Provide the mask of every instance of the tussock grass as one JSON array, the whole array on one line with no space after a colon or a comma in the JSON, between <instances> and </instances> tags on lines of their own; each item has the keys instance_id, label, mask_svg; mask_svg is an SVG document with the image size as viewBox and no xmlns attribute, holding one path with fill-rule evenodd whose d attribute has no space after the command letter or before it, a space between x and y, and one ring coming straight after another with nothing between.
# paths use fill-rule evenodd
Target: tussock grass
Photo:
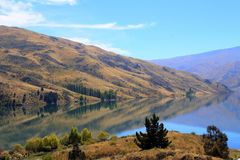
<instances>
[{"instance_id":1,"label":"tussock grass","mask_svg":"<svg viewBox=\"0 0 240 160\"><path fill-rule=\"evenodd\" d=\"M175 132L169 132L168 136L172 143L167 149L160 149L156 148L148 150L142 150L135 145L133 136L121 138L118 138L113 141L111 140L102 142L98 142L93 144L81 146L81 150L85 152L88 160L95 160L99 159L104 160L160 160L164 159L169 160L221 160L218 158L212 157L205 155L202 141L200 136L189 134L183 134ZM52 157L57 160L67 160L68 153L72 148L68 148L63 150L52 153ZM235 150L230 150L230 157L235 159L240 157L240 152Z\"/></svg>"}]
</instances>

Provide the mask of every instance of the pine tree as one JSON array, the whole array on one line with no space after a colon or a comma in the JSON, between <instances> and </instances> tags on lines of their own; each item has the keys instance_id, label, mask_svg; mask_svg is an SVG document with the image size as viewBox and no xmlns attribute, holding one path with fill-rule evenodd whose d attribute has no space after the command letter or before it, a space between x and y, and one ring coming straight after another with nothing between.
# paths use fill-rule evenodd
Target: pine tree
<instances>
[{"instance_id":1,"label":"pine tree","mask_svg":"<svg viewBox=\"0 0 240 160\"><path fill-rule=\"evenodd\" d=\"M155 147L160 148L164 148L168 147L171 143L171 141L169 141L167 137L168 131L164 126L163 123L159 124L159 117L157 117L154 113L153 115L150 119L146 117L145 121L146 133L141 133L143 132L137 133L136 131L136 137L135 142L140 148L145 149L150 149Z\"/></svg>"}]
</instances>

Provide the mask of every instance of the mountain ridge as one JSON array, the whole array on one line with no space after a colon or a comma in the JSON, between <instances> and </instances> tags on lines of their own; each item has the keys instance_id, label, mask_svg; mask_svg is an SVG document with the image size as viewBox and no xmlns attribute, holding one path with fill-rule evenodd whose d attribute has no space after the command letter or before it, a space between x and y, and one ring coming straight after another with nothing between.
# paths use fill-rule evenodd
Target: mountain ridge
<instances>
[{"instance_id":1,"label":"mountain ridge","mask_svg":"<svg viewBox=\"0 0 240 160\"><path fill-rule=\"evenodd\" d=\"M16 88L20 93L26 90L34 90L39 87L43 87L60 93L75 94L63 87L67 83L83 84L88 87L103 90L113 89L118 92L118 96L125 98L150 97L163 97L167 96L174 97L180 97L185 96L186 92L191 88L197 95L214 94L221 92L226 92L230 91L225 86L215 83L207 83L199 77L185 72L179 71L165 67L158 66L145 61L116 54L91 45L85 45L81 43L75 42L65 39L45 35L15 27L0 26L0 80L12 88Z\"/></svg>"},{"instance_id":2,"label":"mountain ridge","mask_svg":"<svg viewBox=\"0 0 240 160\"><path fill-rule=\"evenodd\" d=\"M158 60L151 60L151 62L160 65L168 66L176 69L192 73L202 77L206 79L210 79L212 81L217 81L226 85L230 88L238 88L240 85L240 77L238 76L240 73L239 65L238 65L240 61L240 47L238 46L230 48L211 51L198 54L195 54L191 55L172 58L168 59Z\"/></svg>"}]
</instances>

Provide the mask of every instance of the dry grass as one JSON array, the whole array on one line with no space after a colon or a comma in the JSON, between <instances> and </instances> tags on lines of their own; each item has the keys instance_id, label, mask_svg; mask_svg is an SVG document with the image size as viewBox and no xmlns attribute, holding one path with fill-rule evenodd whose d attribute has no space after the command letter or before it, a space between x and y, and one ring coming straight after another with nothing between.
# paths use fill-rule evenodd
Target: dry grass
<instances>
[{"instance_id":1,"label":"dry grass","mask_svg":"<svg viewBox=\"0 0 240 160\"><path fill-rule=\"evenodd\" d=\"M172 140L172 144L166 149L157 149L157 148L149 150L142 150L137 147L134 142L134 137L119 138L115 141L109 141L101 142L93 144L81 146L81 148L86 154L88 160L98 160L96 159L103 160L160 160L164 159L169 160L220 160L219 158L211 157L204 154L203 145L200 136L193 135L189 134L182 134L175 132L170 132L168 137ZM57 160L67 160L68 153L70 148L64 150L52 153L52 157ZM233 153L231 150L231 157L234 153L235 158L237 157L236 155L240 153L236 151Z\"/></svg>"},{"instance_id":2,"label":"dry grass","mask_svg":"<svg viewBox=\"0 0 240 160\"><path fill-rule=\"evenodd\" d=\"M164 67L160 67L141 60L122 56L109 52L93 46L89 46L58 38L51 37L21 29L0 26L0 43L4 44L0 50L0 79L5 78L8 85L12 88L19 88L20 93L30 90L35 90L36 86L43 86L48 89L53 90L61 94L64 90L61 84L70 83L82 83L91 88L95 88L103 90L111 89L118 90L119 97L124 98L167 96L174 96L181 97L185 96L186 90L190 88L195 89L197 95L211 94L219 91L221 87L204 83L203 80L192 75ZM32 85L21 81L22 77L29 77L33 79ZM66 91L73 97L69 91Z\"/></svg>"}]
</instances>

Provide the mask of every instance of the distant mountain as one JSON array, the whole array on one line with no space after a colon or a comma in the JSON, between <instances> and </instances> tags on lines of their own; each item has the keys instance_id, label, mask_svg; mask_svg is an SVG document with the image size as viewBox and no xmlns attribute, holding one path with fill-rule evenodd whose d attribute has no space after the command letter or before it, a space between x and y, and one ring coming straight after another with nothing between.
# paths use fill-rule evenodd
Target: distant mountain
<instances>
[{"instance_id":1,"label":"distant mountain","mask_svg":"<svg viewBox=\"0 0 240 160\"><path fill-rule=\"evenodd\" d=\"M110 89L117 91L119 96L125 98L148 97L164 97L169 96L174 97L185 96L186 92L191 88L197 95L213 94L221 92L226 92L229 90L221 85L216 83L212 84L206 82L197 76L165 67L163 67L141 60L123 56L110 52L94 46L87 45L60 38L48 36L32 32L24 29L0 26L0 85L5 85L9 92L25 93L34 92L40 87L55 91L61 94L61 98L69 99L68 95L74 94L63 86L69 83L82 84L90 88L95 88L104 91Z\"/></svg>"},{"instance_id":2,"label":"distant mountain","mask_svg":"<svg viewBox=\"0 0 240 160\"><path fill-rule=\"evenodd\" d=\"M179 57L169 59L157 60L150 61L156 64L166 66L180 70L190 72L197 75L201 76L203 78L208 79L212 81L216 81L224 84L231 88L236 88L240 87L240 47L234 47L236 48L232 48L212 51L194 55Z\"/></svg>"}]
</instances>

